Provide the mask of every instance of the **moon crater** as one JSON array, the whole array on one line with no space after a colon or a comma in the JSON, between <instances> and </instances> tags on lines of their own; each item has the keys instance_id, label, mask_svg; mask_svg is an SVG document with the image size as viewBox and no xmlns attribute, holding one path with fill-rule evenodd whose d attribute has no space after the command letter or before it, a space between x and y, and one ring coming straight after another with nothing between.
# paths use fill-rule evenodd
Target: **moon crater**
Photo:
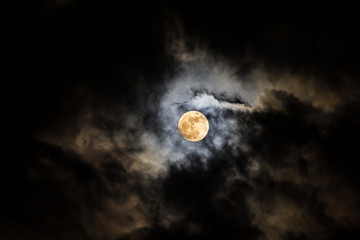
<instances>
[{"instance_id":1,"label":"moon crater","mask_svg":"<svg viewBox=\"0 0 360 240\"><path fill-rule=\"evenodd\" d=\"M201 112L195 111L191 111L184 113L180 118L178 122L178 127L179 131L183 138L189 141L194 142L200 141L207 135L209 128L209 124L207 119Z\"/></svg>"}]
</instances>

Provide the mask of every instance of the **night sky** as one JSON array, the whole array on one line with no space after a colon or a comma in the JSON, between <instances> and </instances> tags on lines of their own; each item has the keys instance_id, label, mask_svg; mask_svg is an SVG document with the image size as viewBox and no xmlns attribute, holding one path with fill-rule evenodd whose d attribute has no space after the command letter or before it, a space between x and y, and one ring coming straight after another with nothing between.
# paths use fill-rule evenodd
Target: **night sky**
<instances>
[{"instance_id":1,"label":"night sky","mask_svg":"<svg viewBox=\"0 0 360 240\"><path fill-rule=\"evenodd\" d=\"M2 32L4 69L1 87L2 137L0 179L0 239L9 240L202 240L341 240L360 239L360 59L359 14L354 6L292 4L284 5L262 4L258 2L234 5L222 1L215 3L180 2L124 3L120 1L52 0L23 1L19 1L6 13ZM179 134L177 123L182 114L190 110L200 111L207 117L210 127L208 134L201 142L189 142Z\"/></svg>"}]
</instances>

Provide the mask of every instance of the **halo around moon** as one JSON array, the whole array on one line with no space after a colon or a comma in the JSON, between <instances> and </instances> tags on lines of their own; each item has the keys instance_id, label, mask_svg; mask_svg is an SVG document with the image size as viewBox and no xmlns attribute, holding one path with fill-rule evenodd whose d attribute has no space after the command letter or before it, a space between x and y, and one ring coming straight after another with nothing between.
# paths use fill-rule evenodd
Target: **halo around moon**
<instances>
[{"instance_id":1,"label":"halo around moon","mask_svg":"<svg viewBox=\"0 0 360 240\"><path fill-rule=\"evenodd\" d=\"M178 122L178 127L179 131L183 138L189 141L194 142L201 141L207 135L209 128L209 123L206 117L201 112L195 111L188 111L181 116Z\"/></svg>"}]
</instances>

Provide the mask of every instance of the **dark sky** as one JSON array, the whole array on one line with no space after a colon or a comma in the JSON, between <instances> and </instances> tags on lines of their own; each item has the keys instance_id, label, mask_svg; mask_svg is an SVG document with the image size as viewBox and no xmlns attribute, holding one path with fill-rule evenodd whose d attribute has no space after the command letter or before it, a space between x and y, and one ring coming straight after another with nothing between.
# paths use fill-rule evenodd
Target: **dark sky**
<instances>
[{"instance_id":1,"label":"dark sky","mask_svg":"<svg viewBox=\"0 0 360 240\"><path fill-rule=\"evenodd\" d=\"M17 1L5 16L3 33L4 67L1 102L3 128L0 185L0 238L5 240L86 239L103 240L202 239L335 240L360 239L360 179L359 175L360 85L359 16L354 6L293 4L276 6L257 3L232 5L225 3L139 3L125 4L118 1L39 0L35 1ZM177 121L183 113L191 110L201 111L209 120L210 130L205 139L195 143L184 140L177 130Z\"/></svg>"}]
</instances>

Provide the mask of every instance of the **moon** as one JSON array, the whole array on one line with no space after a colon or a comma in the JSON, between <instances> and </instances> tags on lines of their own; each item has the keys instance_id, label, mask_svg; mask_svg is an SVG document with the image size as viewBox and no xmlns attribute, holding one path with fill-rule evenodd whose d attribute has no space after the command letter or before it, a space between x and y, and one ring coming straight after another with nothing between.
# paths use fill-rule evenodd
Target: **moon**
<instances>
[{"instance_id":1,"label":"moon","mask_svg":"<svg viewBox=\"0 0 360 240\"><path fill-rule=\"evenodd\" d=\"M201 112L195 111L188 111L181 116L178 122L178 127L179 131L183 138L189 141L193 142L197 142L202 140L207 135L209 128L209 123L206 117Z\"/></svg>"}]
</instances>

